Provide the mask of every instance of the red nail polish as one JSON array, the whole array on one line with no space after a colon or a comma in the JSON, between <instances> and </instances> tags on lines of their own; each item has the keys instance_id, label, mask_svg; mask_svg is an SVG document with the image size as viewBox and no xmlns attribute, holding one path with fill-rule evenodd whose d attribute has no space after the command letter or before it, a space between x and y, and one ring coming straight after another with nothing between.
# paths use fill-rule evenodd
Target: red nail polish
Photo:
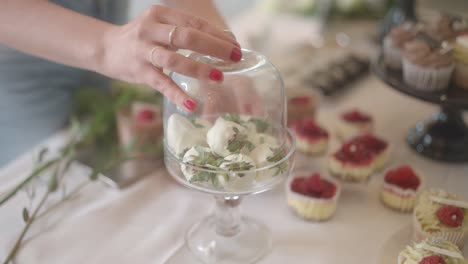
<instances>
[{"instance_id":1,"label":"red nail polish","mask_svg":"<svg viewBox=\"0 0 468 264\"><path fill-rule=\"evenodd\" d=\"M190 100L187 100L183 103L186 108L190 111L194 111L197 105L195 101L188 99Z\"/></svg>"},{"instance_id":2,"label":"red nail polish","mask_svg":"<svg viewBox=\"0 0 468 264\"><path fill-rule=\"evenodd\" d=\"M242 56L241 50L237 47L233 49L231 53L230 58L231 60L237 62L241 60Z\"/></svg>"},{"instance_id":3,"label":"red nail polish","mask_svg":"<svg viewBox=\"0 0 468 264\"><path fill-rule=\"evenodd\" d=\"M223 73L220 71L216 69L215 69L211 71L209 75L209 78L214 81L222 81L223 79Z\"/></svg>"}]
</instances>

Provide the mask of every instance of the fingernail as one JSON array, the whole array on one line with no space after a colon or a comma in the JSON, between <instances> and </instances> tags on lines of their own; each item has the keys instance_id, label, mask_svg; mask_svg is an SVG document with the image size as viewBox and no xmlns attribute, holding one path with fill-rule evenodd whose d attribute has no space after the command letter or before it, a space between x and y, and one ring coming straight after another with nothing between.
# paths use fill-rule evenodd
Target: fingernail
<instances>
[{"instance_id":1,"label":"fingernail","mask_svg":"<svg viewBox=\"0 0 468 264\"><path fill-rule=\"evenodd\" d=\"M190 111L194 111L197 105L195 101L188 99L190 100L187 100L183 103L186 108Z\"/></svg>"},{"instance_id":2,"label":"fingernail","mask_svg":"<svg viewBox=\"0 0 468 264\"><path fill-rule=\"evenodd\" d=\"M210 72L209 77L210 79L214 81L222 81L223 79L223 73L220 71L216 69L214 69Z\"/></svg>"},{"instance_id":3,"label":"fingernail","mask_svg":"<svg viewBox=\"0 0 468 264\"><path fill-rule=\"evenodd\" d=\"M230 58L231 60L237 62L241 60L242 56L241 50L237 47L233 49L231 53Z\"/></svg>"}]
</instances>

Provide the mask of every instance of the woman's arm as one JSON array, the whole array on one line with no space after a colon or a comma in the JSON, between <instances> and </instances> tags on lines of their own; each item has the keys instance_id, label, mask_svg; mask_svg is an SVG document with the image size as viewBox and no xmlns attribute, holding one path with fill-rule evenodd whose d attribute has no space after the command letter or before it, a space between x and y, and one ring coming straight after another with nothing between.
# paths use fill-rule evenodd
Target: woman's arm
<instances>
[{"instance_id":1,"label":"woman's arm","mask_svg":"<svg viewBox=\"0 0 468 264\"><path fill-rule=\"evenodd\" d=\"M196 103L163 73L161 67L200 79L222 81L223 77L221 72L205 64L194 61L174 52L178 48L191 50L226 60L239 61L242 56L238 44L233 37L204 20L183 12L160 6L152 6L144 14L124 26L113 25L66 9L44 0L6 0L0 2L0 43L30 54L67 65L95 71L113 78L136 83L144 83L160 91L173 102L191 111L196 108Z\"/></svg>"},{"instance_id":2,"label":"woman's arm","mask_svg":"<svg viewBox=\"0 0 468 264\"><path fill-rule=\"evenodd\" d=\"M0 42L6 45L24 52L33 55L64 64L90 70L98 71L102 62L104 50L103 44L103 37L105 33L112 25L107 23L69 10L44 0L8 0L0 2Z\"/></svg>"}]
</instances>

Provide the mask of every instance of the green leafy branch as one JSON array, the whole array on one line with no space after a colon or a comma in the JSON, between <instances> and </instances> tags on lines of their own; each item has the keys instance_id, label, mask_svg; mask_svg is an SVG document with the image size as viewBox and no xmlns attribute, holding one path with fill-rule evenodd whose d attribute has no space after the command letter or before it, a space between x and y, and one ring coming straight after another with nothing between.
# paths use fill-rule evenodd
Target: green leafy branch
<instances>
[{"instance_id":1,"label":"green leafy branch","mask_svg":"<svg viewBox=\"0 0 468 264\"><path fill-rule=\"evenodd\" d=\"M24 238L34 222L43 217L55 209L61 204L73 198L91 182L97 180L99 175L125 161L137 158L130 156L134 147L129 145L125 150L118 148L100 165L96 166L88 176L89 180L82 183L63 196L61 200L45 209L43 208L51 194L58 191L59 187L63 185L68 171L71 165L78 157L80 150L103 144L117 145L115 112L130 105L132 101L136 100L160 104L162 97L151 91L138 88L119 82L113 84L111 97L108 93L102 92L98 89L81 88L75 96L75 107L74 112L77 118L72 118L70 126L71 136L69 141L60 151L58 156L48 160L44 159L49 150L45 148L39 152L36 164L32 172L21 182L0 199L0 206L6 203L35 179L49 173L47 181L47 190L41 198L35 208L29 209L24 207L21 213L25 224L3 264L11 263L22 246ZM139 152L144 153L150 153L155 156L161 154L162 143L155 146L144 146ZM85 121L80 123L80 119Z\"/></svg>"}]
</instances>

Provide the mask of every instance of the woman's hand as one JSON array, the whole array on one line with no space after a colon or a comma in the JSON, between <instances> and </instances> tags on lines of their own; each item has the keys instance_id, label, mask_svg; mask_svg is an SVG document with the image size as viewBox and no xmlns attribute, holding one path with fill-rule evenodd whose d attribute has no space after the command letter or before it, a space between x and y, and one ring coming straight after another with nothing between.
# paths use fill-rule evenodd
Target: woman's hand
<instances>
[{"instance_id":1,"label":"woman's hand","mask_svg":"<svg viewBox=\"0 0 468 264\"><path fill-rule=\"evenodd\" d=\"M211 25L207 21L176 10L161 6L152 6L141 16L125 25L111 27L103 37L103 47L100 70L104 74L114 78L130 82L146 84L161 92L172 102L190 111L195 111L197 103L181 90L168 76L163 73L163 69L173 71L202 80L222 81L224 77L222 72L206 64L195 61L180 54L176 53L177 49L185 49L227 60L238 62L242 56L239 45L233 36Z\"/></svg>"}]
</instances>

